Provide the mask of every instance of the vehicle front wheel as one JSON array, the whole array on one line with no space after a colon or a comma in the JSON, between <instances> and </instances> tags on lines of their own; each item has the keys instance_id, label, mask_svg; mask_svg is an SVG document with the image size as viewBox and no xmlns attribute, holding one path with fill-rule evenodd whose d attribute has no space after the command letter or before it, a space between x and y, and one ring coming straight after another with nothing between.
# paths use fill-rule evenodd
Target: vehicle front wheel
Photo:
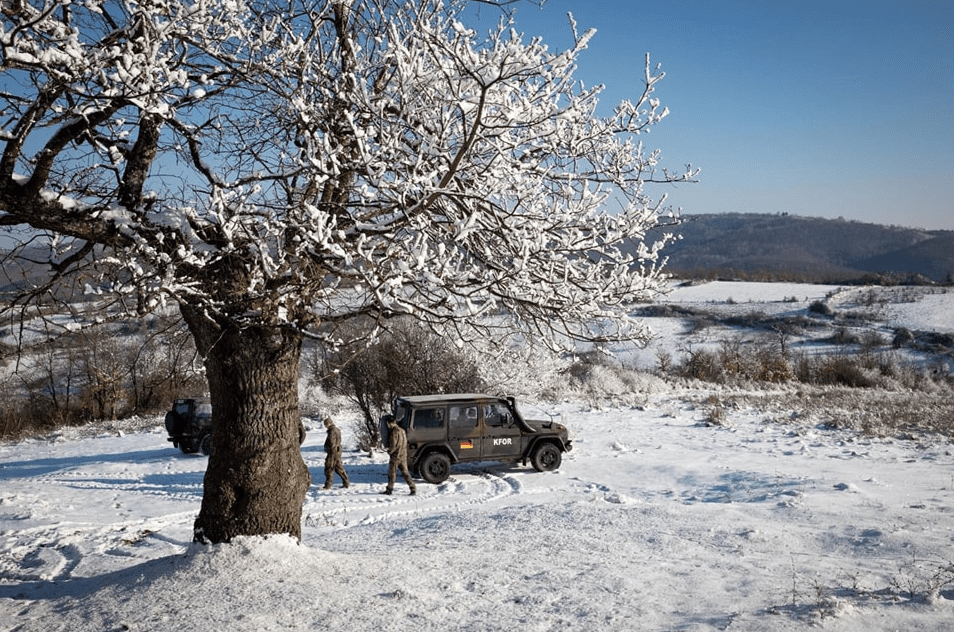
<instances>
[{"instance_id":1,"label":"vehicle front wheel","mask_svg":"<svg viewBox=\"0 0 954 632\"><path fill-rule=\"evenodd\" d=\"M200 442L199 447L202 454L207 456L211 454L212 449L211 438L211 433L207 433L201 438Z\"/></svg>"},{"instance_id":2,"label":"vehicle front wheel","mask_svg":"<svg viewBox=\"0 0 954 632\"><path fill-rule=\"evenodd\" d=\"M425 457L420 466L420 472L425 481L434 484L439 484L445 481L449 477L451 466L449 458L444 453L432 452Z\"/></svg>"},{"instance_id":3,"label":"vehicle front wheel","mask_svg":"<svg viewBox=\"0 0 954 632\"><path fill-rule=\"evenodd\" d=\"M552 443L548 442L541 444L535 448L531 458L533 467L539 472L556 470L562 464L562 454L558 447Z\"/></svg>"}]
</instances>

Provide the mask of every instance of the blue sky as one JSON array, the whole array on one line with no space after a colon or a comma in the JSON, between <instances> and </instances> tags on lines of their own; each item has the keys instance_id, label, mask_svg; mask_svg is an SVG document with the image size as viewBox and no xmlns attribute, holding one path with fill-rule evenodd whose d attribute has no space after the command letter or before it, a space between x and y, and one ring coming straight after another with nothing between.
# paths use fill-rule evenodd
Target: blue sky
<instances>
[{"instance_id":1,"label":"blue sky","mask_svg":"<svg viewBox=\"0 0 954 632\"><path fill-rule=\"evenodd\" d=\"M669 202L687 213L733 212L787 213L934 229L954 229L954 0L833 0L821 1L740 0L659 2L638 0L549 0L542 10L526 4L517 10L517 29L528 35L542 35L552 49L564 50L571 40L566 14L572 11L581 31L593 26L598 32L580 61L577 78L588 85L606 84L602 102L608 113L617 101L638 96L646 52L666 73L655 93L672 113L644 139L644 144L662 149L664 165L677 169L688 163L701 168L700 182L669 190Z\"/></svg>"}]
</instances>

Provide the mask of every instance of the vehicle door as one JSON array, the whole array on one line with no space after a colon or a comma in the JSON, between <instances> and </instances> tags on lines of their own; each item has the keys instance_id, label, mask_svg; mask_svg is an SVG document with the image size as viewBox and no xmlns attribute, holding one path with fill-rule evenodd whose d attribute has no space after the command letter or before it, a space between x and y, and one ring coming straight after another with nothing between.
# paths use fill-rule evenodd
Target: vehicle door
<instances>
[{"instance_id":1,"label":"vehicle door","mask_svg":"<svg viewBox=\"0 0 954 632\"><path fill-rule=\"evenodd\" d=\"M408 440L409 454L424 445L433 444L443 444L446 438L446 412L443 406L437 407L428 407L414 408L406 430Z\"/></svg>"},{"instance_id":2,"label":"vehicle door","mask_svg":"<svg viewBox=\"0 0 954 632\"><path fill-rule=\"evenodd\" d=\"M503 459L521 455L521 431L515 423L513 414L507 404L502 402L487 402L480 406L484 428L482 450L483 457L489 459Z\"/></svg>"},{"instance_id":3,"label":"vehicle door","mask_svg":"<svg viewBox=\"0 0 954 632\"><path fill-rule=\"evenodd\" d=\"M463 403L448 406L448 442L452 451L459 460L479 460L481 451L478 412L478 407L476 403Z\"/></svg>"}]
</instances>

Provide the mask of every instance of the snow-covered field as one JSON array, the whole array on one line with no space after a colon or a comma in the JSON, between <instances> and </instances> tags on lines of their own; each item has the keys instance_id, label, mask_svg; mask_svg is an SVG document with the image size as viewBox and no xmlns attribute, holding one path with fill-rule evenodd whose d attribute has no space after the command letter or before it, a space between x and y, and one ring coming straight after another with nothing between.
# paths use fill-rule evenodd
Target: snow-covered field
<instances>
[{"instance_id":1,"label":"snow-covered field","mask_svg":"<svg viewBox=\"0 0 954 632\"><path fill-rule=\"evenodd\" d=\"M105 425L0 446L0 631L209 630L532 630L842 630L949 630L954 619L954 445L944 437L926 434L873 437L820 425L818 418L768 405L764 394L698 384L676 385L646 374L630 403L527 402L523 413L539 418L556 411L576 434L574 447L556 472L538 473L528 467L487 464L459 468L440 486L421 484L413 498L399 485L394 496L382 496L387 458L357 452L341 410L352 488L322 491L323 431L315 418L302 450L314 482L305 502L302 543L281 536L210 547L191 544L192 523L200 505L205 457L179 454L166 440L159 417ZM813 286L717 283L678 289L667 302L803 314L810 302L824 298L845 309L872 302L851 290ZM905 326L913 330L953 331L954 293L928 293L878 305L880 327ZM681 323L659 319L654 352L683 345ZM707 424L715 398L729 402L720 425Z\"/></svg>"}]
</instances>

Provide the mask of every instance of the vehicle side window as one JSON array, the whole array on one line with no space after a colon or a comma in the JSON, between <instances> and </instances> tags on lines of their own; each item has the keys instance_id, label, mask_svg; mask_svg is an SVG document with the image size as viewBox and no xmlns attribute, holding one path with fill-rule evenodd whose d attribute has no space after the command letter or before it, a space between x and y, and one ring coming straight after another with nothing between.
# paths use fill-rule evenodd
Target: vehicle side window
<instances>
[{"instance_id":1,"label":"vehicle side window","mask_svg":"<svg viewBox=\"0 0 954 632\"><path fill-rule=\"evenodd\" d=\"M408 406L403 403L398 403L395 408L394 413L393 413L398 425L402 427L407 428L407 421L406 417L408 413Z\"/></svg>"},{"instance_id":2,"label":"vehicle side window","mask_svg":"<svg viewBox=\"0 0 954 632\"><path fill-rule=\"evenodd\" d=\"M507 406L500 404L488 404L484 406L484 415L485 423L490 426L506 426L511 424L511 417Z\"/></svg>"},{"instance_id":3,"label":"vehicle side window","mask_svg":"<svg viewBox=\"0 0 954 632\"><path fill-rule=\"evenodd\" d=\"M212 408L211 403L202 403L197 406L196 413L197 416L212 416Z\"/></svg>"},{"instance_id":4,"label":"vehicle side window","mask_svg":"<svg viewBox=\"0 0 954 632\"><path fill-rule=\"evenodd\" d=\"M477 406L451 406L449 409L449 419L451 428L474 428L477 424Z\"/></svg>"},{"instance_id":5,"label":"vehicle side window","mask_svg":"<svg viewBox=\"0 0 954 632\"><path fill-rule=\"evenodd\" d=\"M441 428L444 424L444 408L430 408L428 409L418 409L414 412L413 425L416 428Z\"/></svg>"},{"instance_id":6,"label":"vehicle side window","mask_svg":"<svg viewBox=\"0 0 954 632\"><path fill-rule=\"evenodd\" d=\"M187 415L190 407L188 402L176 402L174 406L174 411L180 414Z\"/></svg>"}]
</instances>

